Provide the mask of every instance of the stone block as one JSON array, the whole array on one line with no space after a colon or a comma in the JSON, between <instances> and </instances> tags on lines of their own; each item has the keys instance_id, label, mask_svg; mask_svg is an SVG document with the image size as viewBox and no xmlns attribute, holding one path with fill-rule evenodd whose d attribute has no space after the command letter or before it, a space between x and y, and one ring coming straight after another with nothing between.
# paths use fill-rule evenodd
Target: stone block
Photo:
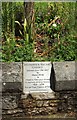
<instances>
[{"instance_id":1,"label":"stone block","mask_svg":"<svg viewBox=\"0 0 77 120\"><path fill-rule=\"evenodd\" d=\"M4 83L3 81L2 86L2 90L3 94L5 92L13 93L22 92L23 86L22 88L22 83L20 82L6 82Z\"/></svg>"},{"instance_id":2,"label":"stone block","mask_svg":"<svg viewBox=\"0 0 77 120\"><path fill-rule=\"evenodd\" d=\"M51 87L54 91L70 90L76 90L77 89L76 85L77 87L76 83L77 85L77 76L76 69L77 65L76 67L76 62L74 61L68 61L70 62L67 61L65 62L53 62L52 70L50 71L52 71L51 76L51 84L52 82Z\"/></svg>"},{"instance_id":3,"label":"stone block","mask_svg":"<svg viewBox=\"0 0 77 120\"><path fill-rule=\"evenodd\" d=\"M43 93L45 92L41 92L39 93L32 93L29 95L31 95L33 99L38 100L53 99L55 98L55 92L49 92L45 93L47 92ZM26 95L22 95L21 98L24 99L25 98L26 99L28 95L28 94L24 94Z\"/></svg>"},{"instance_id":4,"label":"stone block","mask_svg":"<svg viewBox=\"0 0 77 120\"><path fill-rule=\"evenodd\" d=\"M9 63L5 62L2 62L2 89L3 93L5 91L10 91L14 92L11 90L15 90L13 91L15 92L19 90L20 91L21 90L22 92L22 62L13 62Z\"/></svg>"},{"instance_id":5,"label":"stone block","mask_svg":"<svg viewBox=\"0 0 77 120\"><path fill-rule=\"evenodd\" d=\"M43 101L36 101L36 106L38 107L42 107L43 105Z\"/></svg>"},{"instance_id":6,"label":"stone block","mask_svg":"<svg viewBox=\"0 0 77 120\"><path fill-rule=\"evenodd\" d=\"M77 60L75 63L75 88L77 88Z\"/></svg>"},{"instance_id":7,"label":"stone block","mask_svg":"<svg viewBox=\"0 0 77 120\"><path fill-rule=\"evenodd\" d=\"M0 61L0 94L2 91L2 65Z\"/></svg>"},{"instance_id":8,"label":"stone block","mask_svg":"<svg viewBox=\"0 0 77 120\"><path fill-rule=\"evenodd\" d=\"M19 107L26 108L33 108L37 105L36 104L35 100L23 99L25 100L22 100L20 101L20 105L23 105Z\"/></svg>"},{"instance_id":9,"label":"stone block","mask_svg":"<svg viewBox=\"0 0 77 120\"><path fill-rule=\"evenodd\" d=\"M2 108L3 110L7 110L11 109L9 110L17 108L18 106L17 102L18 104L18 99L16 95L9 95L11 94L3 96L2 97Z\"/></svg>"},{"instance_id":10,"label":"stone block","mask_svg":"<svg viewBox=\"0 0 77 120\"><path fill-rule=\"evenodd\" d=\"M2 82L0 82L0 95L2 92Z\"/></svg>"},{"instance_id":11,"label":"stone block","mask_svg":"<svg viewBox=\"0 0 77 120\"><path fill-rule=\"evenodd\" d=\"M13 115L14 116L18 113L19 114L23 114L23 110L21 109L11 109L7 110L5 113L4 111L5 116L6 114L9 115Z\"/></svg>"},{"instance_id":12,"label":"stone block","mask_svg":"<svg viewBox=\"0 0 77 120\"><path fill-rule=\"evenodd\" d=\"M2 80L2 64L0 62L0 83Z\"/></svg>"},{"instance_id":13,"label":"stone block","mask_svg":"<svg viewBox=\"0 0 77 120\"><path fill-rule=\"evenodd\" d=\"M2 82L22 82L22 62L13 62L9 63L5 62L2 62Z\"/></svg>"},{"instance_id":14,"label":"stone block","mask_svg":"<svg viewBox=\"0 0 77 120\"><path fill-rule=\"evenodd\" d=\"M43 105L44 107L48 107L49 105L49 101L47 100L48 101L44 101Z\"/></svg>"}]
</instances>

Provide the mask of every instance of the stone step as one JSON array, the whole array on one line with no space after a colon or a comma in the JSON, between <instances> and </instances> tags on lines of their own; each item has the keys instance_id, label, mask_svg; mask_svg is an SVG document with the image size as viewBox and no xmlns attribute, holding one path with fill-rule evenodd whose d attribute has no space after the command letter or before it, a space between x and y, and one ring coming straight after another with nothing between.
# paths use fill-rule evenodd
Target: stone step
<instances>
[{"instance_id":1,"label":"stone step","mask_svg":"<svg viewBox=\"0 0 77 120\"><path fill-rule=\"evenodd\" d=\"M77 120L75 117L71 117L59 118L54 118L50 117L52 118L42 117L43 118L35 117L37 118L31 117L32 118L28 117L12 117L10 118L2 118L2 120Z\"/></svg>"},{"instance_id":2,"label":"stone step","mask_svg":"<svg viewBox=\"0 0 77 120\"><path fill-rule=\"evenodd\" d=\"M26 116L18 117L14 117L10 115L8 116L3 116L5 117L1 119L4 120L77 120L77 118L76 114L73 114L71 117L70 114L65 112L66 113L60 113L48 115L44 115L30 116Z\"/></svg>"}]
</instances>

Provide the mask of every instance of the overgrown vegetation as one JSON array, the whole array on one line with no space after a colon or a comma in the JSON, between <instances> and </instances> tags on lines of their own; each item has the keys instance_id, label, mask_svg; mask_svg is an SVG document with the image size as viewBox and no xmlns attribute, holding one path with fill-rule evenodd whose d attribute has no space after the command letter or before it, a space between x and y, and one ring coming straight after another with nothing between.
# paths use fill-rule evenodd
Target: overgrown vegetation
<instances>
[{"instance_id":1,"label":"overgrown vegetation","mask_svg":"<svg viewBox=\"0 0 77 120\"><path fill-rule=\"evenodd\" d=\"M3 44L2 49L2 61L64 61L75 60L77 59L76 54L77 56L77 35L76 30L77 26L76 11L77 6L75 2L66 2L68 3L62 2L52 2L35 2L34 5L33 12L34 10L33 20L34 21L30 23L33 24L34 22L33 29L32 28L34 35L32 36L31 32L27 32L27 29L30 30L26 20L24 16L24 7L23 3L15 2L17 3L3 3L2 10L2 15L3 23L2 32L3 34L2 39L3 37L2 44ZM10 17L10 12L12 13ZM31 40L28 39L32 38L31 39Z\"/></svg>"},{"instance_id":2,"label":"overgrown vegetation","mask_svg":"<svg viewBox=\"0 0 77 120\"><path fill-rule=\"evenodd\" d=\"M76 46L77 40L75 28L76 27L75 20L75 3L47 3L49 4L43 3L40 8L40 4L42 3L39 3L39 7L36 2L36 12L35 17L36 29L36 33L39 34L39 38L40 42L42 39L43 43L43 47L41 44L40 47L41 47L40 52L38 46L37 47L38 55L44 59L52 61L58 61L75 60L76 58ZM38 41L38 40L39 39L35 40ZM44 7L45 5L45 9Z\"/></svg>"},{"instance_id":3,"label":"overgrown vegetation","mask_svg":"<svg viewBox=\"0 0 77 120\"><path fill-rule=\"evenodd\" d=\"M14 61L31 61L33 56L33 44L29 42L29 33L28 35L26 28L27 30L27 22L25 17L24 16L24 7L22 2L18 3L20 2L15 3L11 3L11 7L13 10L12 12L10 9L10 4L8 1L7 3L3 3L2 10L2 14L3 22L2 31L3 35L2 36L3 38L2 42L3 46L2 47L2 61L11 61L9 62ZM13 17L9 16L12 15L13 15ZM14 24L13 25L13 26L10 25ZM11 30L12 28L13 30L13 31ZM11 11L12 13L9 12ZM7 9L4 9L5 8Z\"/></svg>"}]
</instances>

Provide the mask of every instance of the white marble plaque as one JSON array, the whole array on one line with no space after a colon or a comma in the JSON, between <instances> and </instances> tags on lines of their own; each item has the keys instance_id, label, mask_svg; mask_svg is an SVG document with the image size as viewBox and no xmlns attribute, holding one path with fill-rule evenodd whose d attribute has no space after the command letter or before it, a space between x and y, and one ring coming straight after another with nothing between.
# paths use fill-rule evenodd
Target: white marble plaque
<instances>
[{"instance_id":1,"label":"white marble plaque","mask_svg":"<svg viewBox=\"0 0 77 120\"><path fill-rule=\"evenodd\" d=\"M23 62L23 92L25 93L40 92L47 92L52 91L50 87L50 81L51 67L51 62Z\"/></svg>"}]
</instances>

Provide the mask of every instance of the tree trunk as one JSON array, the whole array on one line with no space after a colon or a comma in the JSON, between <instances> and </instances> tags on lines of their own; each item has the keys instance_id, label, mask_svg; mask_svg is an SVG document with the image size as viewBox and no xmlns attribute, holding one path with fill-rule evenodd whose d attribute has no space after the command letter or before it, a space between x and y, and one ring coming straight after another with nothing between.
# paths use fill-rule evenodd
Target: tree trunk
<instances>
[{"instance_id":1,"label":"tree trunk","mask_svg":"<svg viewBox=\"0 0 77 120\"><path fill-rule=\"evenodd\" d=\"M2 8L2 3L0 1L0 12L1 10L0 15L0 39L2 36L1 37L2 34L2 14L1 16Z\"/></svg>"},{"instance_id":2,"label":"tree trunk","mask_svg":"<svg viewBox=\"0 0 77 120\"><path fill-rule=\"evenodd\" d=\"M77 32L77 2L76 0L75 7L75 29Z\"/></svg>"},{"instance_id":3,"label":"tree trunk","mask_svg":"<svg viewBox=\"0 0 77 120\"><path fill-rule=\"evenodd\" d=\"M32 28L33 24L32 26L33 22L33 16L34 10L33 9L34 3L32 2L24 2L25 16L27 23L27 31L26 31L29 36L29 41L33 40L32 39L31 37L32 35Z\"/></svg>"}]
</instances>

